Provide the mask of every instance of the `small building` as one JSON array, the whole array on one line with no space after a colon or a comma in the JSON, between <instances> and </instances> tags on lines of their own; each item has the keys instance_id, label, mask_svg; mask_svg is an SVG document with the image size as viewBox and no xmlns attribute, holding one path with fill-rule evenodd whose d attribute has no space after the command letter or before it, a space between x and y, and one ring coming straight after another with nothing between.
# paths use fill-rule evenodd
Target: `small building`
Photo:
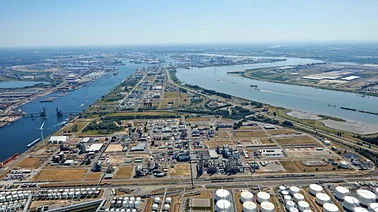
<instances>
[{"instance_id":1,"label":"small building","mask_svg":"<svg viewBox=\"0 0 378 212\"><path fill-rule=\"evenodd\" d=\"M103 146L103 144L101 143L94 143L96 144L92 144L88 149L87 147L87 152L96 152L100 151L100 150Z\"/></svg>"},{"instance_id":2,"label":"small building","mask_svg":"<svg viewBox=\"0 0 378 212\"><path fill-rule=\"evenodd\" d=\"M218 159L219 157L217 153L214 149L210 149L209 151L208 149L210 159Z\"/></svg>"},{"instance_id":3,"label":"small building","mask_svg":"<svg viewBox=\"0 0 378 212\"><path fill-rule=\"evenodd\" d=\"M284 155L282 151L282 149L264 149L260 150L262 156L265 157L284 157Z\"/></svg>"},{"instance_id":4,"label":"small building","mask_svg":"<svg viewBox=\"0 0 378 212\"><path fill-rule=\"evenodd\" d=\"M131 147L131 149L129 150L134 151L144 151L146 146L146 142L140 142L135 146Z\"/></svg>"},{"instance_id":5,"label":"small building","mask_svg":"<svg viewBox=\"0 0 378 212\"><path fill-rule=\"evenodd\" d=\"M109 174L105 174L104 179L112 179L113 178L113 174L107 173Z\"/></svg>"},{"instance_id":6,"label":"small building","mask_svg":"<svg viewBox=\"0 0 378 212\"><path fill-rule=\"evenodd\" d=\"M51 136L49 140L47 141L50 143L54 144L58 144L67 142L68 138L67 136Z\"/></svg>"},{"instance_id":7,"label":"small building","mask_svg":"<svg viewBox=\"0 0 378 212\"><path fill-rule=\"evenodd\" d=\"M91 138L90 137L86 137L82 139L81 139L80 143L88 143L89 142Z\"/></svg>"},{"instance_id":8,"label":"small building","mask_svg":"<svg viewBox=\"0 0 378 212\"><path fill-rule=\"evenodd\" d=\"M63 164L63 165L68 166L70 166L74 164L76 162L73 160L66 160Z\"/></svg>"}]
</instances>

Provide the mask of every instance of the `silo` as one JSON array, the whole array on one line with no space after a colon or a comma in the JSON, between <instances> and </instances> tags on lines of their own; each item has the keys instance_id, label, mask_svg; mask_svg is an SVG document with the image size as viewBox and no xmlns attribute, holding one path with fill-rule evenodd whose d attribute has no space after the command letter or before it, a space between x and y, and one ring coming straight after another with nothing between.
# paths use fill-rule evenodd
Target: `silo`
<instances>
[{"instance_id":1,"label":"silo","mask_svg":"<svg viewBox=\"0 0 378 212\"><path fill-rule=\"evenodd\" d=\"M295 186L291 186L289 189L290 193L292 196L296 193L299 193L300 191L300 189L299 188Z\"/></svg>"},{"instance_id":2,"label":"silo","mask_svg":"<svg viewBox=\"0 0 378 212\"><path fill-rule=\"evenodd\" d=\"M337 206L335 204L331 203L324 203L323 208L323 212L339 212L339 210Z\"/></svg>"},{"instance_id":3,"label":"silo","mask_svg":"<svg viewBox=\"0 0 378 212\"><path fill-rule=\"evenodd\" d=\"M295 195L294 193L294 198L295 202L303 201L304 200L304 196L302 194L298 193L296 193Z\"/></svg>"},{"instance_id":4,"label":"silo","mask_svg":"<svg viewBox=\"0 0 378 212\"><path fill-rule=\"evenodd\" d=\"M243 212L257 212L257 207L255 203L251 201L247 201L243 203Z\"/></svg>"},{"instance_id":5,"label":"silo","mask_svg":"<svg viewBox=\"0 0 378 212\"><path fill-rule=\"evenodd\" d=\"M226 199L230 196L230 192L228 190L222 189L218 189L216 192L216 200Z\"/></svg>"},{"instance_id":6,"label":"silo","mask_svg":"<svg viewBox=\"0 0 378 212\"><path fill-rule=\"evenodd\" d=\"M303 212L304 211L309 209L310 208L309 203L308 203L305 201L299 201L298 203L298 207L299 211Z\"/></svg>"},{"instance_id":7,"label":"silo","mask_svg":"<svg viewBox=\"0 0 378 212\"><path fill-rule=\"evenodd\" d=\"M222 199L220 201L219 199L216 203L216 211L219 212L229 212L231 209L231 204L228 200Z\"/></svg>"},{"instance_id":8,"label":"silo","mask_svg":"<svg viewBox=\"0 0 378 212\"><path fill-rule=\"evenodd\" d=\"M243 191L242 193L241 191L240 200L242 203L243 203L247 201L252 201L253 199L253 194L251 192L247 191Z\"/></svg>"},{"instance_id":9,"label":"silo","mask_svg":"<svg viewBox=\"0 0 378 212\"><path fill-rule=\"evenodd\" d=\"M374 212L378 212L378 203L373 203L369 204L369 207L368 207L370 211Z\"/></svg>"},{"instance_id":10,"label":"silo","mask_svg":"<svg viewBox=\"0 0 378 212\"><path fill-rule=\"evenodd\" d=\"M262 202L260 206L261 206L261 212L274 212L275 207L274 204L273 204L270 202Z\"/></svg>"},{"instance_id":11,"label":"silo","mask_svg":"<svg viewBox=\"0 0 378 212\"><path fill-rule=\"evenodd\" d=\"M310 194L313 194L311 195L316 196L316 194L321 193L323 190L322 186L321 186L317 184L312 184L309 186L309 190Z\"/></svg>"},{"instance_id":12,"label":"silo","mask_svg":"<svg viewBox=\"0 0 378 212\"><path fill-rule=\"evenodd\" d=\"M294 207L295 209L296 207L296 203L293 201L287 201L285 205L285 207L287 210L291 210L289 209Z\"/></svg>"},{"instance_id":13,"label":"silo","mask_svg":"<svg viewBox=\"0 0 378 212\"><path fill-rule=\"evenodd\" d=\"M350 196L345 196L344 199L343 206L346 210L351 211L353 211L354 208L359 206L360 204L359 200L357 198Z\"/></svg>"},{"instance_id":14,"label":"silo","mask_svg":"<svg viewBox=\"0 0 378 212\"><path fill-rule=\"evenodd\" d=\"M362 207L355 207L353 210L353 212L370 212L368 210Z\"/></svg>"},{"instance_id":15,"label":"silo","mask_svg":"<svg viewBox=\"0 0 378 212\"><path fill-rule=\"evenodd\" d=\"M269 202L270 200L270 194L266 192L258 192L257 197L257 201L260 203L265 202Z\"/></svg>"},{"instance_id":16,"label":"silo","mask_svg":"<svg viewBox=\"0 0 378 212\"><path fill-rule=\"evenodd\" d=\"M326 203L330 202L330 198L327 194L323 193L317 193L316 196L316 203L322 206L325 202Z\"/></svg>"},{"instance_id":17,"label":"silo","mask_svg":"<svg viewBox=\"0 0 378 212\"><path fill-rule=\"evenodd\" d=\"M343 200L345 196L347 196L350 192L348 188L341 186L337 186L335 189L335 197L339 200Z\"/></svg>"},{"instance_id":18,"label":"silo","mask_svg":"<svg viewBox=\"0 0 378 212\"><path fill-rule=\"evenodd\" d=\"M358 198L361 204L362 205L366 207L368 207L370 203L374 203L376 199L376 197L374 193L368 190L360 189L356 191L357 195Z\"/></svg>"}]
</instances>

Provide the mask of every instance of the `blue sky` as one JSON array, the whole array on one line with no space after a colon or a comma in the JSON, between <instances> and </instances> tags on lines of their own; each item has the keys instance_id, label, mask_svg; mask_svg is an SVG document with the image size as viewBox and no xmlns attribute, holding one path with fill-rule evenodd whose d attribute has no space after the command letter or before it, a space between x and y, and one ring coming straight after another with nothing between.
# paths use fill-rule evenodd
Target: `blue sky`
<instances>
[{"instance_id":1,"label":"blue sky","mask_svg":"<svg viewBox=\"0 0 378 212\"><path fill-rule=\"evenodd\" d=\"M214 0L192 0L188 1L172 0L143 0L139 1L117 0L101 1L83 0L0 0L0 47L56 46L115 45L144 44L206 43L244 43L297 41L301 42L320 41L378 41L378 0L373 0L237 0L232 1Z\"/></svg>"}]
</instances>

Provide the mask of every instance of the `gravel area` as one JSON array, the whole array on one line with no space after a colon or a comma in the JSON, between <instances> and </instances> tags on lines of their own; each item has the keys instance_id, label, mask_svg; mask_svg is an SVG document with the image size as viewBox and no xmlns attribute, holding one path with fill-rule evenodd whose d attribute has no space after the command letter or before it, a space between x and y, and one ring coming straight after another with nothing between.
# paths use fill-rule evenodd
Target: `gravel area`
<instances>
[{"instance_id":1,"label":"gravel area","mask_svg":"<svg viewBox=\"0 0 378 212\"><path fill-rule=\"evenodd\" d=\"M352 121L346 121L344 122L331 120L327 119L329 120L323 120L322 122L328 127L339 130L346 131L358 134L364 135L369 134L373 134L378 132L378 125L364 123Z\"/></svg>"}]
</instances>

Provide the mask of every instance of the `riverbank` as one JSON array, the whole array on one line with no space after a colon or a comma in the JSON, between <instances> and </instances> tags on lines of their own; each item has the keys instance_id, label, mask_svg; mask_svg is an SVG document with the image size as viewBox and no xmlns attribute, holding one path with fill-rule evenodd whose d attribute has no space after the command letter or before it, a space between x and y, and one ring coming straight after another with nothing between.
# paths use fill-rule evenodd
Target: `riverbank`
<instances>
[{"instance_id":1,"label":"riverbank","mask_svg":"<svg viewBox=\"0 0 378 212\"><path fill-rule=\"evenodd\" d=\"M378 93L359 92L351 91L353 90L335 88L322 86L319 86L308 84L295 83L291 82L276 80L271 80L263 78L255 77L248 75L247 72L249 70L244 70L246 71L239 71L231 72L227 72L227 74L234 76L238 76L250 79L268 82L277 83L283 84L300 86L307 87L311 87L311 88L327 90L352 93L354 94L367 96L378 97ZM274 68L272 67L266 67L269 68Z\"/></svg>"}]
</instances>

